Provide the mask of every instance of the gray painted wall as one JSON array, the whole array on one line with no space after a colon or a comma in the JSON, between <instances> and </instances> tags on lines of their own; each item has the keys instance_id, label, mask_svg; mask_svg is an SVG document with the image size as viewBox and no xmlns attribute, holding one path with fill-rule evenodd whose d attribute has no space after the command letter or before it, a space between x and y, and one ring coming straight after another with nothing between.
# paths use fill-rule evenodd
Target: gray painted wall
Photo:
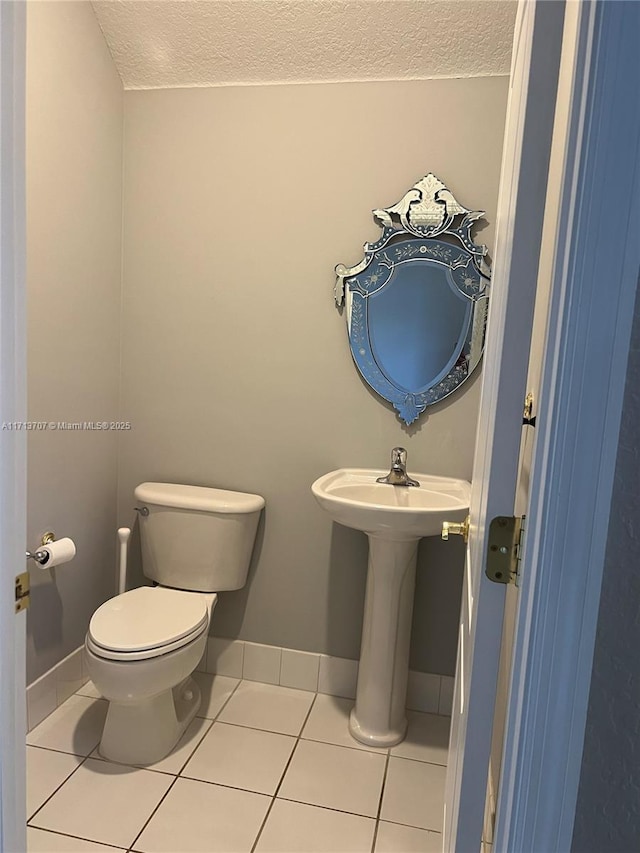
<instances>
[{"instance_id":1,"label":"gray painted wall","mask_svg":"<svg viewBox=\"0 0 640 853\"><path fill-rule=\"evenodd\" d=\"M638 653L640 646L640 531L637 526L640 513L640 457L638 435L640 420L640 299L636 299L612 502L597 631L582 765L572 849L576 853L631 853L640 847L640 665Z\"/></svg>"},{"instance_id":2,"label":"gray painted wall","mask_svg":"<svg viewBox=\"0 0 640 853\"><path fill-rule=\"evenodd\" d=\"M470 477L479 393L478 376L410 429L402 426L392 411L363 384L351 361L343 319L332 304L333 266L360 260L363 241L379 236L369 211L393 203L429 169L447 182L463 204L486 209L490 225L480 237L492 246L508 79L496 77L383 83L293 85L129 92L125 93L124 282L121 418L133 423L119 445L119 524L132 524L133 488L143 480L191 483L261 493L267 504L246 589L221 596L212 625L213 634L353 658L359 655L367 551L365 535L332 524L313 499L309 486L316 477L339 466L386 466L394 444L408 447L410 470ZM463 556L461 542L428 541L421 546L414 624L412 667L449 675L454 671Z\"/></svg>"},{"instance_id":3,"label":"gray painted wall","mask_svg":"<svg viewBox=\"0 0 640 853\"><path fill-rule=\"evenodd\" d=\"M29 2L27 12L27 152L28 419L35 421L109 421L117 419L119 384L119 342L123 89L89 3ZM116 432L29 431L28 442L28 545L35 548L43 532L52 529L58 537L71 536L77 543L77 558L72 562L47 572L30 566L32 590L28 616L27 681L33 681L83 642L90 615L114 590L117 447Z\"/></svg>"}]
</instances>

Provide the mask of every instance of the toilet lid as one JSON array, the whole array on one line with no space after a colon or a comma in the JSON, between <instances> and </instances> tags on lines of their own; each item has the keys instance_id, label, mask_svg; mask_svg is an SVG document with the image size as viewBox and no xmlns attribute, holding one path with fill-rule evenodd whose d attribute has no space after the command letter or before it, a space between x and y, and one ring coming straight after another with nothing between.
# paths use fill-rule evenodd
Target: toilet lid
<instances>
[{"instance_id":1,"label":"toilet lid","mask_svg":"<svg viewBox=\"0 0 640 853\"><path fill-rule=\"evenodd\" d=\"M90 621L89 636L93 643L105 649L120 653L135 652L179 645L177 641L189 639L200 632L208 622L207 598L202 594L159 587L137 588L114 597L99 607Z\"/></svg>"}]
</instances>

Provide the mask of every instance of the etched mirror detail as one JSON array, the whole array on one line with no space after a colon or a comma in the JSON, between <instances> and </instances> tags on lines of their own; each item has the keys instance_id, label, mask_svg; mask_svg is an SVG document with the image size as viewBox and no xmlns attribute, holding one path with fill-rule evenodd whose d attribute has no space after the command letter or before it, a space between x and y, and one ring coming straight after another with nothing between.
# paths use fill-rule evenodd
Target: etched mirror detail
<instances>
[{"instance_id":1,"label":"etched mirror detail","mask_svg":"<svg viewBox=\"0 0 640 853\"><path fill-rule=\"evenodd\" d=\"M376 243L365 243L363 260L352 267L336 266L335 302L345 306L351 353L358 369L372 389L393 405L404 422L410 425L430 405L449 395L465 381L479 363L484 345L490 273L485 261L487 247L473 243L471 231L484 212L464 208L436 176L430 173L419 181L392 207L372 211L374 220L383 231Z\"/></svg>"}]
</instances>

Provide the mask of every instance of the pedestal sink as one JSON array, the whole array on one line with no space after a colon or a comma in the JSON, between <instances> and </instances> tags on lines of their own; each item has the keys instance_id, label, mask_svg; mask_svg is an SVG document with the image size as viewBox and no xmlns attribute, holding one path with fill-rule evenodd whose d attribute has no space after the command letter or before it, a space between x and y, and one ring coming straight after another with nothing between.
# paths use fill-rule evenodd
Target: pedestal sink
<instances>
[{"instance_id":1,"label":"pedestal sink","mask_svg":"<svg viewBox=\"0 0 640 853\"><path fill-rule=\"evenodd\" d=\"M417 487L394 486L375 482L388 471L350 468L334 471L321 477L312 484L312 492L322 508L338 523L367 533L369 541L369 556L363 628L355 708L351 712L349 728L354 739L371 746L388 747L398 743L405 737L407 724L405 710L411 624L417 551L420 538L440 534L443 521L462 521L469 508L470 484L466 481L411 472L411 476L421 484Z\"/></svg>"}]
</instances>

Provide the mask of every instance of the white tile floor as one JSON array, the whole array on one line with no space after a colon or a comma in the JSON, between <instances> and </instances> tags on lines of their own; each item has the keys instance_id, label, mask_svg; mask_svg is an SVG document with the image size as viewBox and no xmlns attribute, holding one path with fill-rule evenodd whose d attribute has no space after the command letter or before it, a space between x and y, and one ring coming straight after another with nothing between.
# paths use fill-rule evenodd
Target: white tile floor
<instances>
[{"instance_id":1,"label":"white tile floor","mask_svg":"<svg viewBox=\"0 0 640 853\"><path fill-rule=\"evenodd\" d=\"M136 768L103 761L96 752L107 704L88 683L28 735L28 853L64 853L123 850L139 853L342 853L428 853L441 850L443 798L449 719L410 711L408 738L392 750L373 750L355 742L347 733L347 720L353 701L284 687L196 673L204 697L199 713L172 754L151 767Z\"/></svg>"}]
</instances>

